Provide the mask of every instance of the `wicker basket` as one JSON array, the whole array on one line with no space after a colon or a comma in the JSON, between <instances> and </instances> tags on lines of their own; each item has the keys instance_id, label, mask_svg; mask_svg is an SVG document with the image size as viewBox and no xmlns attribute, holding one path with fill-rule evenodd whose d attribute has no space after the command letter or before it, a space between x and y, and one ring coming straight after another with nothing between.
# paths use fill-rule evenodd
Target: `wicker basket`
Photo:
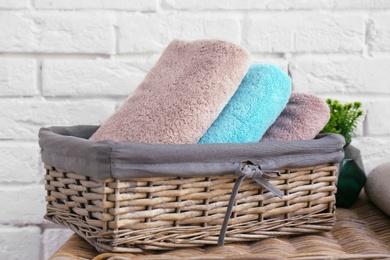
<instances>
[{"instance_id":1,"label":"wicker basket","mask_svg":"<svg viewBox=\"0 0 390 260\"><path fill-rule=\"evenodd\" d=\"M142 252L146 250L160 250L218 244L236 242L253 241L264 238L287 235L327 231L332 228L334 221L337 166L335 162L342 156L342 143L338 144L334 152L325 151L334 162L310 166L285 168L280 169L278 177L267 180L265 185L260 185L256 175L252 178L239 177L233 174L222 174L199 175L190 177L172 176L109 178L102 179L90 177L94 174L84 170L83 174L67 169L63 169L68 157L60 157L65 153L71 154L70 158L75 162L90 162L91 158L82 161L79 156L86 151L62 145L68 142L79 143L79 138L56 136L51 133L46 136L40 136L42 155L46 170L47 209L46 218L51 221L68 227L85 239L100 252ZM288 163L292 165L311 158L308 153L300 158L293 152L293 157L288 154ZM272 190L280 191L284 196L275 196ZM49 161L56 162L49 165ZM230 167L234 164L226 163Z\"/></svg>"},{"instance_id":2,"label":"wicker basket","mask_svg":"<svg viewBox=\"0 0 390 260\"><path fill-rule=\"evenodd\" d=\"M216 244L232 190L236 179L230 176L222 176L187 178L137 178L120 180L114 179L95 181L81 175L56 169L52 167L46 167L47 213L46 217L55 222L69 227L92 244L98 251L129 252L139 252L143 250L165 249ZM249 241L282 235L308 233L331 230L334 221L335 185L337 167L330 165L324 165L297 169L285 169L280 179L269 181L276 187L283 191L285 195L281 200L271 193L262 189L250 179L244 180L238 193L225 240L226 242Z\"/></svg>"}]
</instances>

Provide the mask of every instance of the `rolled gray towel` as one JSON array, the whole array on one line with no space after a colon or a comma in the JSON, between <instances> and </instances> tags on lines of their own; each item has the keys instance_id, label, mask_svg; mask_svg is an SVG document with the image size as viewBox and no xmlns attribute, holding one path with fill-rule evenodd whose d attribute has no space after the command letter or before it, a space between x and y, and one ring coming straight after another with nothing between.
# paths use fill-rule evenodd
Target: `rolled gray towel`
<instances>
[{"instance_id":1,"label":"rolled gray towel","mask_svg":"<svg viewBox=\"0 0 390 260\"><path fill-rule=\"evenodd\" d=\"M390 162L379 165L375 168L368 174L366 183L364 189L367 196L375 205L388 215L390 216L390 191L389 187L390 181Z\"/></svg>"},{"instance_id":2,"label":"rolled gray towel","mask_svg":"<svg viewBox=\"0 0 390 260\"><path fill-rule=\"evenodd\" d=\"M314 138L324 127L330 119L330 110L325 101L314 95L305 93L293 93L291 95L286 107L276 120L268 129L260 141L278 141L301 140L309 140Z\"/></svg>"}]
</instances>

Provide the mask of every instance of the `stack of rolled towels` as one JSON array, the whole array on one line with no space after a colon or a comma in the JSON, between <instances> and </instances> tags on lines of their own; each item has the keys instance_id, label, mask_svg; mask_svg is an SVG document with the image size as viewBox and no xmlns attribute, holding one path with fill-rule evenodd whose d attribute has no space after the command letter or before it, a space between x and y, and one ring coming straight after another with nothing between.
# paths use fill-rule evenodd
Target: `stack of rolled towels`
<instances>
[{"instance_id":1,"label":"stack of rolled towels","mask_svg":"<svg viewBox=\"0 0 390 260\"><path fill-rule=\"evenodd\" d=\"M143 81L111 117L107 119L89 139L95 141L136 142L160 144L178 144L237 143L300 140L313 139L321 131L328 121L330 116L329 108L325 101L311 94L292 92L291 80L289 76L276 66L271 64L250 64L250 54L243 48L235 44L219 40L182 41L176 40L169 44L155 65L148 73Z\"/></svg>"}]
</instances>

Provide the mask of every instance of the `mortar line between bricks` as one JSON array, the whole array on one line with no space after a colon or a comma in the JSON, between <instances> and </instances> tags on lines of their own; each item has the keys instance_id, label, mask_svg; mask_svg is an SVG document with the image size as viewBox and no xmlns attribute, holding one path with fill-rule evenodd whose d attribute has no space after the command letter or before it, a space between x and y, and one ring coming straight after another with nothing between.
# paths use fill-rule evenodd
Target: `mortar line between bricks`
<instances>
[{"instance_id":1,"label":"mortar line between bricks","mask_svg":"<svg viewBox=\"0 0 390 260\"><path fill-rule=\"evenodd\" d=\"M368 14L364 23L364 32L365 30L364 37L364 41L363 56L365 57L369 57L370 55L370 49L369 42L371 37L370 32L370 22L371 24L370 14Z\"/></svg>"},{"instance_id":2,"label":"mortar line between bricks","mask_svg":"<svg viewBox=\"0 0 390 260\"><path fill-rule=\"evenodd\" d=\"M59 8L37 7L35 5L30 8L32 9L24 8L1 8L0 6L0 11L23 11L32 10L36 12L71 12L78 13L99 12L109 12L126 13L133 14L137 13L146 14L154 14L158 11L154 10L147 10L129 9L111 8L103 8L93 7L89 8L87 7L69 8L65 7L63 8L59 7Z\"/></svg>"},{"instance_id":3,"label":"mortar line between bricks","mask_svg":"<svg viewBox=\"0 0 390 260\"><path fill-rule=\"evenodd\" d=\"M105 54L101 54L65 53L20 53L14 52L10 53L0 52L0 58L8 58L23 59L21 58L28 59L28 58L35 59L43 59L41 60L50 59L58 59L81 60L94 60L98 59L105 60L110 60L113 58L127 59L140 58L148 58L154 55L161 55L161 53L154 52L136 53L123 53Z\"/></svg>"},{"instance_id":4,"label":"mortar line between bricks","mask_svg":"<svg viewBox=\"0 0 390 260\"><path fill-rule=\"evenodd\" d=\"M119 26L115 25L114 26L114 40L113 38L114 42L115 50L115 55L119 53L120 52L120 48L119 39L120 31Z\"/></svg>"},{"instance_id":5,"label":"mortar line between bricks","mask_svg":"<svg viewBox=\"0 0 390 260\"><path fill-rule=\"evenodd\" d=\"M327 59L332 58L367 58L362 55L362 50L357 50L359 51L343 52L288 52L290 59L299 58L314 58L312 57L320 58L322 57Z\"/></svg>"},{"instance_id":6,"label":"mortar line between bricks","mask_svg":"<svg viewBox=\"0 0 390 260\"><path fill-rule=\"evenodd\" d=\"M17 228L31 227L39 227L37 228L41 229L41 223L24 223L26 224L20 223L0 223L0 229L5 229L18 227Z\"/></svg>"},{"instance_id":7,"label":"mortar line between bricks","mask_svg":"<svg viewBox=\"0 0 390 260\"><path fill-rule=\"evenodd\" d=\"M5 139L0 138L0 144L36 144L38 140L38 135L36 139ZM42 124L41 127L44 127Z\"/></svg>"},{"instance_id":8,"label":"mortar line between bricks","mask_svg":"<svg viewBox=\"0 0 390 260\"><path fill-rule=\"evenodd\" d=\"M390 59L390 52L371 52L371 56L365 56L361 50L360 52L342 53L292 53L294 52L288 53L288 58L289 62L292 62L302 60L310 60L314 59L321 60L341 60L345 59L358 60L386 60Z\"/></svg>"},{"instance_id":9,"label":"mortar line between bricks","mask_svg":"<svg viewBox=\"0 0 390 260\"><path fill-rule=\"evenodd\" d=\"M232 14L238 14L247 12L247 14L275 14L288 12L301 13L311 13L315 12L327 14L345 14L345 13L353 15L360 14L358 15L364 14L368 12L385 13L390 12L390 7L385 8L357 9L344 9L322 8L318 8L304 9L305 8L290 9L229 9L171 9L161 8L161 10L132 10L130 9L126 10L114 8L108 8L106 9L100 8L39 8L32 6L31 7L9 8L0 7L0 11L5 11L24 12L28 11L41 12L70 12L77 13L100 12L107 12L128 13L132 14L139 13L145 14L166 13L174 13L178 12L182 14L204 14L209 15L222 14L228 17Z\"/></svg>"},{"instance_id":10,"label":"mortar line between bricks","mask_svg":"<svg viewBox=\"0 0 390 260\"><path fill-rule=\"evenodd\" d=\"M239 26L239 41L240 45L244 45L245 44L244 41L245 36L244 29L245 20L247 15L245 12L242 12L238 15L237 15Z\"/></svg>"},{"instance_id":11,"label":"mortar line between bricks","mask_svg":"<svg viewBox=\"0 0 390 260\"><path fill-rule=\"evenodd\" d=\"M206 15L225 14L223 15L229 16L233 13L234 14L245 13L246 15L261 14L282 14L287 12L292 13L311 13L315 12L323 14L345 14L345 13L353 15L359 14L359 15L374 11L375 12L386 12L390 11L390 8L386 8L380 9L381 8L373 9L344 9L322 8L316 8L306 9L302 8L294 9L250 9L251 8L245 9L185 9L174 9L170 8L170 9L163 8L161 12L171 13L178 12L182 14L194 14L194 13Z\"/></svg>"},{"instance_id":12,"label":"mortar line between bricks","mask_svg":"<svg viewBox=\"0 0 390 260\"><path fill-rule=\"evenodd\" d=\"M359 98L365 100L373 99L380 100L389 99L390 97L390 93L372 93L368 92L360 93L347 93L333 92L329 91L331 92L313 92L313 94L321 96L328 95L335 96L336 98L336 96L341 99L350 98Z\"/></svg>"},{"instance_id":13,"label":"mortar line between bricks","mask_svg":"<svg viewBox=\"0 0 390 260\"><path fill-rule=\"evenodd\" d=\"M80 101L100 100L103 101L113 101L115 102L122 101L128 97L128 95L106 96L108 95L102 96L104 95L95 95L79 96L75 96L77 95L72 96L68 95L70 96L46 96L44 97L46 101L51 102L59 102L63 101L64 102L68 102L70 98L75 102Z\"/></svg>"},{"instance_id":14,"label":"mortar line between bricks","mask_svg":"<svg viewBox=\"0 0 390 260\"><path fill-rule=\"evenodd\" d=\"M276 53L272 53L256 52L251 52L251 57L256 58L280 58L284 59L285 55L286 54L282 52Z\"/></svg>"},{"instance_id":15,"label":"mortar line between bricks","mask_svg":"<svg viewBox=\"0 0 390 260\"><path fill-rule=\"evenodd\" d=\"M70 102L68 103L83 101L91 101L95 100L108 101L115 101L113 102L121 101L128 97L128 95L114 95L110 96L104 95L95 95L91 94L93 95L84 95L82 96L78 95L74 95L48 96L50 95L42 96L0 96L0 103L2 99L3 100L18 100L22 99L28 101L32 101L37 100L35 101L50 102ZM131 94L130 92L129 95Z\"/></svg>"},{"instance_id":16,"label":"mortar line between bricks","mask_svg":"<svg viewBox=\"0 0 390 260\"><path fill-rule=\"evenodd\" d=\"M160 55L162 54L159 52L131 53L99 54L73 53L42 53L8 52L0 52L0 58L16 58L20 59L24 58L39 59L61 59L84 60L93 60L98 59L109 60L113 58L126 58L130 59L135 58L147 58L154 55ZM260 52L252 51L250 52L252 56L257 56L267 58L284 58L288 54L291 58L306 57L310 57L314 56L318 57L323 56L327 58L332 57L341 57L349 58L347 57L374 58L379 58L374 55L385 55L386 58L390 58L390 50L378 51L370 51L371 55L367 57L362 55L362 49L357 51L349 52L290 52L292 51L284 52ZM355 55L360 53L360 56Z\"/></svg>"},{"instance_id":17,"label":"mortar line between bricks","mask_svg":"<svg viewBox=\"0 0 390 260\"><path fill-rule=\"evenodd\" d=\"M39 95L42 96L43 96L43 83L42 79L43 75L42 76L43 70L43 63L41 59L38 59L36 60L37 64L36 79L36 83Z\"/></svg>"},{"instance_id":18,"label":"mortar line between bricks","mask_svg":"<svg viewBox=\"0 0 390 260\"><path fill-rule=\"evenodd\" d=\"M11 12L20 11L27 11L32 10L28 7L18 7L12 8L0 7L0 12L5 11L13 11Z\"/></svg>"},{"instance_id":19,"label":"mortar line between bricks","mask_svg":"<svg viewBox=\"0 0 390 260\"><path fill-rule=\"evenodd\" d=\"M65 58L70 59L90 60L99 59L109 59L111 55L112 54L99 54L77 53L55 53L33 52L0 52L0 58L25 58L46 59L61 59Z\"/></svg>"}]
</instances>

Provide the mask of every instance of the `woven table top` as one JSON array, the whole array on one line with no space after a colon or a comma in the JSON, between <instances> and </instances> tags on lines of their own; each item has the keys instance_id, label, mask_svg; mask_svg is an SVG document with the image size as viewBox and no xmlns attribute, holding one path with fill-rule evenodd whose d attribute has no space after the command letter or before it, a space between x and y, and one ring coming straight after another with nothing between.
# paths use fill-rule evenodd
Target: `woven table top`
<instances>
[{"instance_id":1,"label":"woven table top","mask_svg":"<svg viewBox=\"0 0 390 260\"><path fill-rule=\"evenodd\" d=\"M146 254L97 253L93 247L75 234L56 252L52 255L51 260L90 259L96 260L153 259L254 259L348 259L390 259L390 218L369 202L363 193L352 208L347 209L337 208L336 213L337 220L331 232L317 234L264 239L257 242L233 244L228 244L222 247L213 246L153 252Z\"/></svg>"}]
</instances>

